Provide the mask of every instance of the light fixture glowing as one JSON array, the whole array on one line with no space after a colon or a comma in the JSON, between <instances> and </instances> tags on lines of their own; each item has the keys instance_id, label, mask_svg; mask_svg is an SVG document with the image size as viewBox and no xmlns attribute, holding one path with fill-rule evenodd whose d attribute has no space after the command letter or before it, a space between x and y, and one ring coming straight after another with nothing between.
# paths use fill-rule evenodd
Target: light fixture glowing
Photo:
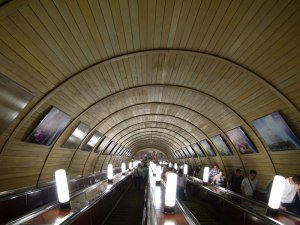
<instances>
[{"instance_id":1,"label":"light fixture glowing","mask_svg":"<svg viewBox=\"0 0 300 225\"><path fill-rule=\"evenodd\" d=\"M280 206L281 199L283 192L285 184L285 178L282 176L277 175L275 176L274 177L273 182L269 199L268 204L269 207L273 209L278 209Z\"/></svg>"},{"instance_id":2,"label":"light fixture glowing","mask_svg":"<svg viewBox=\"0 0 300 225\"><path fill-rule=\"evenodd\" d=\"M172 167L172 163L170 161L169 163L169 167Z\"/></svg>"},{"instance_id":3,"label":"light fixture glowing","mask_svg":"<svg viewBox=\"0 0 300 225\"><path fill-rule=\"evenodd\" d=\"M132 171L132 162L129 162L129 171Z\"/></svg>"},{"instance_id":4,"label":"light fixture glowing","mask_svg":"<svg viewBox=\"0 0 300 225\"><path fill-rule=\"evenodd\" d=\"M58 198L60 204L60 208L64 210L69 210L71 209L70 202L69 192L67 179L66 175L66 171L64 169L60 169L55 172L55 177L57 190Z\"/></svg>"},{"instance_id":5,"label":"light fixture glowing","mask_svg":"<svg viewBox=\"0 0 300 225\"><path fill-rule=\"evenodd\" d=\"M183 171L186 176L188 172L188 166L189 165L185 164L184 165Z\"/></svg>"},{"instance_id":6,"label":"light fixture glowing","mask_svg":"<svg viewBox=\"0 0 300 225\"><path fill-rule=\"evenodd\" d=\"M172 172L168 173L167 172L166 182L165 197L165 201L164 212L167 213L174 213L175 211L175 202L176 198L177 180L177 174Z\"/></svg>"},{"instance_id":7,"label":"light fixture glowing","mask_svg":"<svg viewBox=\"0 0 300 225\"><path fill-rule=\"evenodd\" d=\"M174 163L174 169L177 170L178 168L178 167L177 163Z\"/></svg>"},{"instance_id":8,"label":"light fixture glowing","mask_svg":"<svg viewBox=\"0 0 300 225\"><path fill-rule=\"evenodd\" d=\"M203 179L204 185L207 185L209 178L209 167L205 167L204 170Z\"/></svg>"},{"instance_id":9,"label":"light fixture glowing","mask_svg":"<svg viewBox=\"0 0 300 225\"><path fill-rule=\"evenodd\" d=\"M124 162L122 162L121 167L122 171L122 175L125 175L126 170L126 166Z\"/></svg>"},{"instance_id":10,"label":"light fixture glowing","mask_svg":"<svg viewBox=\"0 0 300 225\"><path fill-rule=\"evenodd\" d=\"M109 182L110 184L113 183L113 168L112 164L108 164L107 171L108 184Z\"/></svg>"},{"instance_id":11,"label":"light fixture glowing","mask_svg":"<svg viewBox=\"0 0 300 225\"><path fill-rule=\"evenodd\" d=\"M160 184L161 180L161 167L159 164L156 168L156 184Z\"/></svg>"}]
</instances>

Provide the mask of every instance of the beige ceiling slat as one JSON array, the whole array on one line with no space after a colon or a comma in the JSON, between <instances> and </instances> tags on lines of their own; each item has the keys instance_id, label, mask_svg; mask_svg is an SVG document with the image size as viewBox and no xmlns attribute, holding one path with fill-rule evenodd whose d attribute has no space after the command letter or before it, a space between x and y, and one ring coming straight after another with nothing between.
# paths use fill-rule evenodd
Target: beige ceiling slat
<instances>
[{"instance_id":1,"label":"beige ceiling slat","mask_svg":"<svg viewBox=\"0 0 300 225\"><path fill-rule=\"evenodd\" d=\"M243 9L240 8L242 7L246 8L245 7L251 3L251 1L230 1L229 0L230 4L226 10L223 17L222 18L220 22L219 20L218 26L216 23L216 28L215 28L211 38L205 46L205 49L209 49L207 50L211 52L217 53L220 47L227 39L230 33L228 28L231 24L235 24L235 22L238 22L237 14L241 11L242 13Z\"/></svg>"},{"instance_id":2,"label":"beige ceiling slat","mask_svg":"<svg viewBox=\"0 0 300 225\"><path fill-rule=\"evenodd\" d=\"M105 96L108 94L106 93L110 93L112 92L109 85L108 81L111 82L109 77L106 76L106 71L101 68L96 68L94 71L96 78L98 78L99 82L100 85L97 87L101 94L101 96Z\"/></svg>"},{"instance_id":3,"label":"beige ceiling slat","mask_svg":"<svg viewBox=\"0 0 300 225\"><path fill-rule=\"evenodd\" d=\"M197 77L198 76L194 73L200 61L200 57L193 57L191 60L192 62L189 68L187 68L186 78L184 83L187 87L188 86L192 88L196 88L194 87L195 81L195 80Z\"/></svg>"},{"instance_id":4,"label":"beige ceiling slat","mask_svg":"<svg viewBox=\"0 0 300 225\"><path fill-rule=\"evenodd\" d=\"M265 29L269 28L274 19L278 20L277 17L278 15L286 5L289 1L283 1L279 3L281 4L276 4L276 7L273 7L272 4L264 4L261 9L256 13L255 18L254 18L248 23L247 27L248 28L243 31L239 37L238 41L240 42L240 46L238 47L238 51L234 54L232 56L233 59L236 59L236 61L239 61L239 57L242 55L247 58L248 56L248 52L252 52L248 50L249 46L259 38L264 37L265 35Z\"/></svg>"},{"instance_id":5,"label":"beige ceiling slat","mask_svg":"<svg viewBox=\"0 0 300 225\"><path fill-rule=\"evenodd\" d=\"M94 15L93 15L89 4L88 1L78 1L79 6L81 10L90 33L92 37L91 43L92 42L94 42L97 51L101 58L107 58L107 55L105 47L101 37L97 26L95 22L95 18ZM99 57L95 58L99 60Z\"/></svg>"},{"instance_id":6,"label":"beige ceiling slat","mask_svg":"<svg viewBox=\"0 0 300 225\"><path fill-rule=\"evenodd\" d=\"M120 7L119 0L112 0L110 1L109 1L111 9L113 19L115 26L116 33L117 35L120 48L120 51L124 53L124 52L128 52L128 51L125 39L124 27L123 23L122 18Z\"/></svg>"},{"instance_id":7,"label":"beige ceiling slat","mask_svg":"<svg viewBox=\"0 0 300 225\"><path fill-rule=\"evenodd\" d=\"M137 85L142 85L143 83L142 77L143 79L142 70L142 66L141 57L135 57L135 66L136 70L135 68L137 79Z\"/></svg>"},{"instance_id":8,"label":"beige ceiling slat","mask_svg":"<svg viewBox=\"0 0 300 225\"><path fill-rule=\"evenodd\" d=\"M188 12L187 18L184 21L182 34L179 40L178 41L180 45L180 48L185 48L187 44L187 43L191 36L195 36L195 32L193 28L198 25L199 27L199 24L196 25L195 22L197 17L200 16L199 11L200 11L200 7L204 5L202 4L205 4L205 1L192 1L192 4L189 11ZM177 34L176 37L178 36Z\"/></svg>"},{"instance_id":9,"label":"beige ceiling slat","mask_svg":"<svg viewBox=\"0 0 300 225\"><path fill-rule=\"evenodd\" d=\"M93 62L95 62L99 61L100 58L101 60L101 54L98 49L93 38L83 14L77 2L75 2L71 0L66 0L67 5L73 16L77 27L78 27L79 31L82 35L84 39L83 41L85 41L88 47L92 54L93 58Z\"/></svg>"},{"instance_id":10,"label":"beige ceiling slat","mask_svg":"<svg viewBox=\"0 0 300 225\"><path fill-rule=\"evenodd\" d=\"M184 60L184 57L181 55L173 54L168 58L165 59L169 59L165 61L166 68L165 66L166 73L165 70L164 72L167 74L165 75L170 77L169 82L173 84L177 84L180 82L178 81L180 78L180 74L179 70Z\"/></svg>"},{"instance_id":11,"label":"beige ceiling slat","mask_svg":"<svg viewBox=\"0 0 300 225\"><path fill-rule=\"evenodd\" d=\"M59 58L61 62L65 67L67 69L62 73L68 74L74 71L74 64L69 58L69 54L72 55L72 51L67 43L58 30L56 26L48 15L44 8L37 2L33 2L30 7L22 9L21 13L31 26L56 54Z\"/></svg>"},{"instance_id":12,"label":"beige ceiling slat","mask_svg":"<svg viewBox=\"0 0 300 225\"><path fill-rule=\"evenodd\" d=\"M244 62L247 60L247 65L252 68L252 64L258 61L261 61L261 57L265 57L269 51L271 49L275 47L276 42L296 24L299 22L299 16L296 15L299 14L299 7L291 7L289 6L284 8L284 10L276 14L276 19L274 19L256 39L252 39L251 46L247 50L247 55L240 55L239 61ZM284 4L285 2L279 2ZM292 19L289 17L295 17ZM267 57L269 57L272 55L268 55ZM247 44L249 43L244 43Z\"/></svg>"},{"instance_id":13,"label":"beige ceiling slat","mask_svg":"<svg viewBox=\"0 0 300 225\"><path fill-rule=\"evenodd\" d=\"M94 91L96 96L100 99L104 97L108 92L103 88L106 87L105 82L102 77L102 73L98 72L100 70L94 70L89 73L89 77L87 79L93 88Z\"/></svg>"},{"instance_id":14,"label":"beige ceiling slat","mask_svg":"<svg viewBox=\"0 0 300 225\"><path fill-rule=\"evenodd\" d=\"M51 32L54 37L55 37L56 32L58 34L56 38L58 43L60 44L66 53L73 65L78 70L88 63L82 52L79 47L68 27L53 1L43 1L41 2L42 6L37 5L40 6L34 11L44 11L39 8L43 7L44 7L47 12L47 15L51 18L51 22L49 22L54 24Z\"/></svg>"},{"instance_id":15,"label":"beige ceiling slat","mask_svg":"<svg viewBox=\"0 0 300 225\"><path fill-rule=\"evenodd\" d=\"M229 24L233 26L228 27L228 31L226 28L228 34L228 38L223 40L227 40L226 42L222 42L219 47L220 47L219 54L222 55L230 55L234 53L237 47L238 48L239 47L241 43L239 42L238 38L243 31L245 29L246 29L248 24L257 12L262 6L264 2L262 1L245 1L241 6L238 11L238 13L234 15L233 24ZM226 31L224 35L227 35ZM223 36L224 39L227 36Z\"/></svg>"},{"instance_id":16,"label":"beige ceiling slat","mask_svg":"<svg viewBox=\"0 0 300 225\"><path fill-rule=\"evenodd\" d=\"M89 2L90 8L94 17L94 18L96 24L102 40L105 44L104 46L107 57L111 57L115 54L113 48L114 47L110 44L109 43L111 42L110 39L108 32L103 16L100 6L98 1L92 0L87 1Z\"/></svg>"},{"instance_id":17,"label":"beige ceiling slat","mask_svg":"<svg viewBox=\"0 0 300 225\"><path fill-rule=\"evenodd\" d=\"M161 38L163 30L163 26L162 25L164 18L164 13L166 5L166 0L159 0L161 1L157 1L156 10L155 24L154 39L154 48L158 48L161 47Z\"/></svg>"},{"instance_id":18,"label":"beige ceiling slat","mask_svg":"<svg viewBox=\"0 0 300 225\"><path fill-rule=\"evenodd\" d=\"M120 12L122 17L123 27L124 36L126 43L127 51L131 52L134 50L133 39L133 35L131 26L131 22L129 6L129 1L127 0L120 0L119 2Z\"/></svg>"},{"instance_id":19,"label":"beige ceiling slat","mask_svg":"<svg viewBox=\"0 0 300 225\"><path fill-rule=\"evenodd\" d=\"M147 41L149 37L148 38L147 31L148 23L147 19L148 17L147 2L149 1L145 0L141 1L142 0L138 0L138 16L139 28L139 32L137 35L139 34L140 45L140 49L146 49L147 45Z\"/></svg>"},{"instance_id":20,"label":"beige ceiling slat","mask_svg":"<svg viewBox=\"0 0 300 225\"><path fill-rule=\"evenodd\" d=\"M18 58L22 58L23 63L21 64L24 64L24 68L28 69L28 73L32 74L33 76L37 76L41 74L41 73L46 75L44 76L40 76L40 82L45 85L45 86L50 88L54 86L54 84L50 82L48 76L52 76L53 77L51 73L49 73L46 69L38 60L38 59L33 56L22 44L11 35L14 35L8 32L8 31L4 29L0 29L0 35L2 40L17 54L18 54ZM22 34L21 37L23 36ZM33 66L28 66L31 65Z\"/></svg>"},{"instance_id":21,"label":"beige ceiling slat","mask_svg":"<svg viewBox=\"0 0 300 225\"><path fill-rule=\"evenodd\" d=\"M80 66L79 68L85 67L85 66L89 64L83 52L68 26L65 21L63 16L58 9L56 5L53 1L42 1L43 6L47 11L47 12L57 27L63 37L67 42L70 47L71 50L67 50L73 53L69 55L75 65L76 66Z\"/></svg>"},{"instance_id":22,"label":"beige ceiling slat","mask_svg":"<svg viewBox=\"0 0 300 225\"><path fill-rule=\"evenodd\" d=\"M189 74L189 70L192 69L192 65L194 61L195 56L185 56L183 60L181 65L179 69L178 67L179 79L178 84L185 86L191 86L188 83L190 77Z\"/></svg>"},{"instance_id":23,"label":"beige ceiling slat","mask_svg":"<svg viewBox=\"0 0 300 225\"><path fill-rule=\"evenodd\" d=\"M32 55L36 58L38 62L36 62L37 66L41 67L40 72L49 79L50 79L53 84L57 84L66 77L61 71L67 71L60 61L59 61L54 53L48 46L39 36L26 21L22 15L17 13L10 17L11 19L5 26L13 36L17 38L22 45L31 52ZM18 27L14 26L18 24ZM42 62L48 62L43 64Z\"/></svg>"},{"instance_id":24,"label":"beige ceiling slat","mask_svg":"<svg viewBox=\"0 0 300 225\"><path fill-rule=\"evenodd\" d=\"M151 75L152 83L156 84L159 83L158 77L158 73L159 61L159 57L161 57L161 56L157 54L155 55L148 56L151 57L151 63L153 64L149 65L149 73L151 73ZM161 83L165 82L163 81L161 82L160 83Z\"/></svg>"},{"instance_id":25,"label":"beige ceiling slat","mask_svg":"<svg viewBox=\"0 0 300 225\"><path fill-rule=\"evenodd\" d=\"M80 49L78 49L78 54L82 55L85 59L83 62L87 61L88 64L91 64L95 62L95 60L89 47L83 36L82 32L80 31L78 26L73 16L71 11L67 5L65 1L58 0L54 0L54 2L60 14L63 18L65 23L72 35L73 36L69 38L74 38ZM79 52L81 51L82 53Z\"/></svg>"},{"instance_id":26,"label":"beige ceiling slat","mask_svg":"<svg viewBox=\"0 0 300 225\"><path fill-rule=\"evenodd\" d=\"M193 2L198 2L200 5L200 1L184 0L182 3L179 16L177 23L176 32L173 38L172 45L172 46L176 48L180 48L180 42L184 33L184 29L189 25L187 22L188 17L191 12L191 7ZM176 4L178 4L177 2L176 0ZM176 9L176 6L175 7Z\"/></svg>"},{"instance_id":27,"label":"beige ceiling slat","mask_svg":"<svg viewBox=\"0 0 300 225\"><path fill-rule=\"evenodd\" d=\"M177 30L179 21L180 15L182 8L183 4L183 0L176 0L174 6L173 12L172 19L168 36L167 45L168 48L172 47L174 44L175 35Z\"/></svg>"},{"instance_id":28,"label":"beige ceiling slat","mask_svg":"<svg viewBox=\"0 0 300 225\"><path fill-rule=\"evenodd\" d=\"M147 48L151 48L154 44L155 25L156 13L156 7L157 1L148 0L147 3L147 34L146 32L147 37L147 41L146 46Z\"/></svg>"},{"instance_id":29,"label":"beige ceiling slat","mask_svg":"<svg viewBox=\"0 0 300 225\"><path fill-rule=\"evenodd\" d=\"M166 3L164 11L163 19L162 24L162 28L161 41L160 46L167 46L168 43L169 33L171 29L172 16L174 11L175 0L167 0Z\"/></svg>"},{"instance_id":30,"label":"beige ceiling slat","mask_svg":"<svg viewBox=\"0 0 300 225\"><path fill-rule=\"evenodd\" d=\"M121 88L122 90L129 87L127 76L124 66L124 62L125 61L121 60L117 62L116 61L116 66L114 67L116 76L119 77L119 83L121 84Z\"/></svg>"},{"instance_id":31,"label":"beige ceiling slat","mask_svg":"<svg viewBox=\"0 0 300 225\"><path fill-rule=\"evenodd\" d=\"M146 81L148 81L147 76L147 56L143 55L145 56L142 56L140 57L141 61L140 59L141 65L141 84L145 84L149 83Z\"/></svg>"},{"instance_id":32,"label":"beige ceiling slat","mask_svg":"<svg viewBox=\"0 0 300 225\"><path fill-rule=\"evenodd\" d=\"M11 73L12 77L16 76L17 77L12 79L16 81L22 86L23 86L31 92L36 96L40 96L39 92L44 93L48 91L49 90L50 82L42 77L39 79L35 79L36 75L37 77L38 72L33 68L11 48L1 41L0 42L1 54L0 54L2 57L1 61L7 70L8 67ZM27 80L34 80L34 82L30 81ZM10 41L16 41L11 39L10 39ZM3 38L2 34L0 38ZM46 85L49 84L48 86Z\"/></svg>"},{"instance_id":33,"label":"beige ceiling slat","mask_svg":"<svg viewBox=\"0 0 300 225\"><path fill-rule=\"evenodd\" d=\"M153 59L152 55L148 55L147 57L146 55L146 75L147 81L146 79L147 84L151 84L155 83L155 78L154 71L152 69L152 63L153 65L152 60Z\"/></svg>"},{"instance_id":34,"label":"beige ceiling slat","mask_svg":"<svg viewBox=\"0 0 300 225\"><path fill-rule=\"evenodd\" d=\"M222 70L221 72L222 76L211 88L210 86L210 92L215 94L213 95L217 97L223 99L226 95L227 97L226 93L230 92L232 83L239 78L238 71L237 72L234 68L223 65Z\"/></svg>"},{"instance_id":35,"label":"beige ceiling slat","mask_svg":"<svg viewBox=\"0 0 300 225\"><path fill-rule=\"evenodd\" d=\"M183 45L184 43L183 47L190 49L192 49L195 42L198 41L202 41L200 40L201 39L197 40L198 33L202 32L202 26L204 22L206 15L209 10L212 1L202 1L200 7L196 8L198 9L198 11L194 20L195 21L191 21L191 24L193 24L192 28L191 26L191 32L190 32L188 37L184 37L185 44L184 42Z\"/></svg>"},{"instance_id":36,"label":"beige ceiling slat","mask_svg":"<svg viewBox=\"0 0 300 225\"><path fill-rule=\"evenodd\" d=\"M99 3L102 15L105 22L105 26L108 32L110 40L110 42L105 44L110 44L112 47L114 51L114 54L120 54L120 44L119 44L117 35L114 22L112 16L112 12L110 6L109 1L99 1Z\"/></svg>"},{"instance_id":37,"label":"beige ceiling slat","mask_svg":"<svg viewBox=\"0 0 300 225\"><path fill-rule=\"evenodd\" d=\"M112 82L113 86L112 92L116 92L116 91L120 90L120 80L118 79L119 77L116 73L115 75L114 69L115 68L113 68L116 63L114 63L112 64L114 65L110 64L104 66L107 72L107 76L109 76Z\"/></svg>"},{"instance_id":38,"label":"beige ceiling slat","mask_svg":"<svg viewBox=\"0 0 300 225\"><path fill-rule=\"evenodd\" d=\"M202 34L200 37L198 36L197 40L202 40L195 43L193 48L202 50L203 49L207 49L207 47L213 37L213 36L218 29L219 24L222 22L226 12L230 6L231 1L220 1L220 3L215 2L214 0L214 5L212 11L208 11L204 21L204 26L202 29L200 34Z\"/></svg>"},{"instance_id":39,"label":"beige ceiling slat","mask_svg":"<svg viewBox=\"0 0 300 225\"><path fill-rule=\"evenodd\" d=\"M132 80L132 86L137 86L137 75L135 65L136 64L135 61L135 57L130 57L129 60L130 78L131 76L130 80Z\"/></svg>"}]
</instances>

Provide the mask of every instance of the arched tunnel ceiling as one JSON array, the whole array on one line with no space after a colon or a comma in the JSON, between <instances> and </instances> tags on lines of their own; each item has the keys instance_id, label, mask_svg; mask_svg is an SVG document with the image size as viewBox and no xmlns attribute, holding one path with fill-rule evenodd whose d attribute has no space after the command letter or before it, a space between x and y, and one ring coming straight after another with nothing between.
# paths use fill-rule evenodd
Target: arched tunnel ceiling
<instances>
[{"instance_id":1,"label":"arched tunnel ceiling","mask_svg":"<svg viewBox=\"0 0 300 225\"><path fill-rule=\"evenodd\" d=\"M0 8L0 72L32 93L33 99L20 115L10 126L1 138L2 153L9 155L22 145L24 138L50 106L54 106L71 116L72 121L59 138L43 155L40 163L43 171L52 155L59 152L62 144L80 121L89 125L92 129L90 133L97 130L114 141L128 148L130 152L135 153L153 147L169 156L172 152L201 140L221 134L233 150L235 156L241 157L229 140L226 132L241 125L262 154L269 155L266 147L250 122L275 111L281 111L292 125L295 133L300 134L300 97L299 88L300 80L299 71L300 1L205 1L151 1L102 0L74 1L44 1L34 0L20 1L12 0ZM70 152L71 158L80 157L82 153ZM88 156L85 163L90 162Z\"/></svg>"}]
</instances>

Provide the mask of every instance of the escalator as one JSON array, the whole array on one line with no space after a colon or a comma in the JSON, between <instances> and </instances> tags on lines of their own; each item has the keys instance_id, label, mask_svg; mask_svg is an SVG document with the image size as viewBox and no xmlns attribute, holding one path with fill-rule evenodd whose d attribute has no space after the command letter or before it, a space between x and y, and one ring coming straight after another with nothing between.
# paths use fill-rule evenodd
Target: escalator
<instances>
[{"instance_id":1,"label":"escalator","mask_svg":"<svg viewBox=\"0 0 300 225\"><path fill-rule=\"evenodd\" d=\"M132 181L130 186L127 191L120 200L115 208L108 217L106 221L103 223L106 225L116 225L125 224L136 225L140 225L142 224L143 214L144 200L145 190L146 185L145 182L142 183L141 190L137 191Z\"/></svg>"}]
</instances>

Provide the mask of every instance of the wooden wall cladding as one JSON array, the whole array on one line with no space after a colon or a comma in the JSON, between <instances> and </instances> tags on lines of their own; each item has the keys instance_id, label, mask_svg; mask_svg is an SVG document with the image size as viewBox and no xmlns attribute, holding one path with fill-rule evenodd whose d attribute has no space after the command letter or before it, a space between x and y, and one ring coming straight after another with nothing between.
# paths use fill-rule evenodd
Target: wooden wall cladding
<instances>
[{"instance_id":1,"label":"wooden wall cladding","mask_svg":"<svg viewBox=\"0 0 300 225\"><path fill-rule=\"evenodd\" d=\"M122 142L133 153L151 146L164 151L167 155L178 148L220 134L227 140L226 131L239 126L243 127L260 152L252 155L241 155L233 149L234 155L230 157L212 157L200 159L203 164L212 165L216 162L229 171L241 166L246 171L257 169L263 185L276 173L289 176L297 172L299 167L294 158L299 159L299 151L270 152L252 125L253 120L275 111L281 111L296 134L300 135L299 54L299 17L300 4L288 1L221 1L212 3L196 1L144 1L140 2L118 1L78 1L71 4L67 1L21 1L13 0L0 8L0 72L33 93L33 101L6 130L0 138L1 154L0 175L6 182L0 185L0 190L20 187L24 185L32 186L49 181L56 167L67 166L72 177L100 170L105 159L80 150L70 151L61 147L76 123L81 121L118 142ZM46 147L21 142L51 105L55 106L75 119L53 146ZM195 159L187 159L193 164L198 164Z\"/></svg>"}]
</instances>

